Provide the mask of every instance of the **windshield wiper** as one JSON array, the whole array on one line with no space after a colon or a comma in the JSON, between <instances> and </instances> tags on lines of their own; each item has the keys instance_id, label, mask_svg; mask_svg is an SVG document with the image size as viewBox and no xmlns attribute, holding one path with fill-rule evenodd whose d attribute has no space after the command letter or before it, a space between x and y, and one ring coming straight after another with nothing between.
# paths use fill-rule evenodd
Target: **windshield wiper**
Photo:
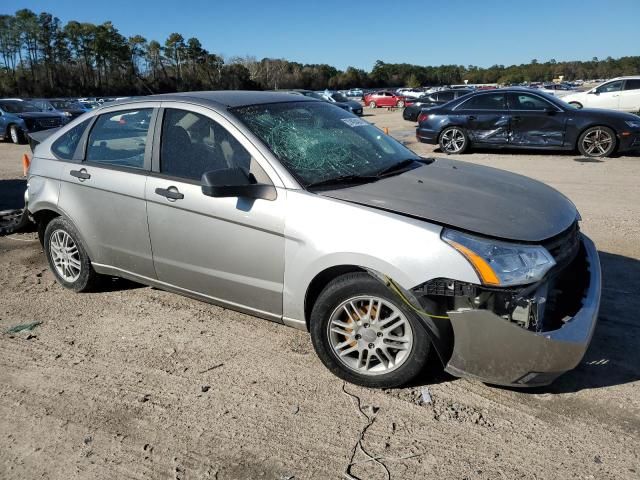
<instances>
[{"instance_id":1,"label":"windshield wiper","mask_svg":"<svg viewBox=\"0 0 640 480\"><path fill-rule=\"evenodd\" d=\"M318 187L340 185L358 184L374 182L380 179L377 175L344 175L319 181L310 183L306 185L306 188L313 188Z\"/></svg>"},{"instance_id":2,"label":"windshield wiper","mask_svg":"<svg viewBox=\"0 0 640 480\"><path fill-rule=\"evenodd\" d=\"M381 178L393 174L397 174L402 173L409 170L408 167L412 165L416 162L423 162L423 160L418 158L412 158L410 159L406 159L399 162L383 169L375 174L379 178Z\"/></svg>"}]
</instances>

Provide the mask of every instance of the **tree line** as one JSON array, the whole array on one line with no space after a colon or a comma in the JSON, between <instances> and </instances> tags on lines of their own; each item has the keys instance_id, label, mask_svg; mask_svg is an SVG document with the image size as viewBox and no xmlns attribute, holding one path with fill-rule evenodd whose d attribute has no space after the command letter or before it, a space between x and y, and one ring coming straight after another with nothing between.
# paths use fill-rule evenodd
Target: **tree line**
<instances>
[{"instance_id":1,"label":"tree line","mask_svg":"<svg viewBox=\"0 0 640 480\"><path fill-rule=\"evenodd\" d=\"M72 21L63 24L58 18L47 12L37 14L28 9L21 9L13 15L0 15L0 96L70 96L131 95L197 90L228 89L274 89L303 88L316 90L325 88L340 89L359 87L387 87L461 84L466 80L470 83L496 83L507 84L538 81L549 81L563 74L565 80L603 78L640 73L640 56L599 59L595 57L590 61L540 62L534 59L528 64L506 66L498 64L488 68L456 65L426 66L386 63L378 60L370 72L352 66L343 71L326 64L303 64L282 59L264 58L260 60L252 56L224 58L205 49L196 37L185 38L179 33L171 33L163 43L136 35L125 38L110 21L100 24Z\"/></svg>"}]
</instances>

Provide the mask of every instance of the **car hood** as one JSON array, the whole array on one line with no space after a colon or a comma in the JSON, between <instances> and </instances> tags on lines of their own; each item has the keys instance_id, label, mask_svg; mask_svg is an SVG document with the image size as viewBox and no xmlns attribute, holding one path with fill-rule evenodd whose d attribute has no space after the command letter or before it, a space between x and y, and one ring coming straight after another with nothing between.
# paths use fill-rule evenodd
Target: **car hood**
<instances>
[{"instance_id":1,"label":"car hood","mask_svg":"<svg viewBox=\"0 0 640 480\"><path fill-rule=\"evenodd\" d=\"M614 118L623 121L639 121L638 115L626 112L608 109L592 108L583 108L571 112L574 114L579 115L589 116L590 118L599 117L610 119ZM563 99L567 97L563 97Z\"/></svg>"},{"instance_id":2,"label":"car hood","mask_svg":"<svg viewBox=\"0 0 640 480\"><path fill-rule=\"evenodd\" d=\"M60 118L62 115L58 113L52 112L22 112L20 113L15 114L15 115L21 118L31 118L35 119L42 118Z\"/></svg>"},{"instance_id":3,"label":"car hood","mask_svg":"<svg viewBox=\"0 0 640 480\"><path fill-rule=\"evenodd\" d=\"M347 188L318 192L320 195L388 211L487 236L508 240L528 242L539 242L559 234L571 226L576 220L577 210L571 201L554 189L540 182L515 174L501 170L448 159L437 159L431 163L400 174L374 182Z\"/></svg>"}]
</instances>

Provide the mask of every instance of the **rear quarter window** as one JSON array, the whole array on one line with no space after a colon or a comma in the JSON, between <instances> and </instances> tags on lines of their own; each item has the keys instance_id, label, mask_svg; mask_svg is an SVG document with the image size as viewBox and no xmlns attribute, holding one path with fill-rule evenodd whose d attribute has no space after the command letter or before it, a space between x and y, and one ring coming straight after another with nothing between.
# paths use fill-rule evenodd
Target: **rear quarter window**
<instances>
[{"instance_id":1,"label":"rear quarter window","mask_svg":"<svg viewBox=\"0 0 640 480\"><path fill-rule=\"evenodd\" d=\"M91 119L88 119L75 126L57 139L52 145L51 149L55 156L64 160L72 160L75 152L84 133Z\"/></svg>"}]
</instances>

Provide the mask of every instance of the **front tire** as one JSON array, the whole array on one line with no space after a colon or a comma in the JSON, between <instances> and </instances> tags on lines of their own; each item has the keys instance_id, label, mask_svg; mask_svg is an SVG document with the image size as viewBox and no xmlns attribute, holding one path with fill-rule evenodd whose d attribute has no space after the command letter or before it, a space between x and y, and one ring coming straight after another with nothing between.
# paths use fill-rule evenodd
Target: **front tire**
<instances>
[{"instance_id":1,"label":"front tire","mask_svg":"<svg viewBox=\"0 0 640 480\"><path fill-rule=\"evenodd\" d=\"M405 384L417 376L426 365L431 347L430 339L419 318L403 301L378 280L366 273L350 273L336 278L322 292L313 307L310 320L311 338L316 352L325 366L339 378L361 386L377 388L391 388Z\"/></svg>"},{"instance_id":2,"label":"front tire","mask_svg":"<svg viewBox=\"0 0 640 480\"><path fill-rule=\"evenodd\" d=\"M569 106L570 105L578 109L582 109L583 107L583 105L578 102L569 102Z\"/></svg>"},{"instance_id":3,"label":"front tire","mask_svg":"<svg viewBox=\"0 0 640 480\"><path fill-rule=\"evenodd\" d=\"M26 140L24 134L20 128L16 125L11 125L9 131L9 136L13 144L22 144L26 143Z\"/></svg>"},{"instance_id":4,"label":"front tire","mask_svg":"<svg viewBox=\"0 0 640 480\"><path fill-rule=\"evenodd\" d=\"M461 127L446 127L441 133L439 139L439 144L442 151L447 154L462 154L468 149L469 141L467 134Z\"/></svg>"},{"instance_id":5,"label":"front tire","mask_svg":"<svg viewBox=\"0 0 640 480\"><path fill-rule=\"evenodd\" d=\"M95 284L98 276L93 268L89 257L77 231L70 221L62 217L57 217L50 221L44 231L43 244L49 266L57 281L64 287L77 292L89 291Z\"/></svg>"},{"instance_id":6,"label":"front tire","mask_svg":"<svg viewBox=\"0 0 640 480\"><path fill-rule=\"evenodd\" d=\"M371 109L375 109L377 107L377 103L376 105L375 101L371 101L370 103L369 101L369 106Z\"/></svg>"},{"instance_id":7,"label":"front tire","mask_svg":"<svg viewBox=\"0 0 640 480\"><path fill-rule=\"evenodd\" d=\"M596 126L586 129L580 136L578 142L578 149L583 156L595 158L611 156L616 148L616 137L614 132L610 128L602 126Z\"/></svg>"},{"instance_id":8,"label":"front tire","mask_svg":"<svg viewBox=\"0 0 640 480\"><path fill-rule=\"evenodd\" d=\"M405 102L403 101L399 101L396 103L396 107L399 108L403 108L405 106Z\"/></svg>"}]
</instances>

